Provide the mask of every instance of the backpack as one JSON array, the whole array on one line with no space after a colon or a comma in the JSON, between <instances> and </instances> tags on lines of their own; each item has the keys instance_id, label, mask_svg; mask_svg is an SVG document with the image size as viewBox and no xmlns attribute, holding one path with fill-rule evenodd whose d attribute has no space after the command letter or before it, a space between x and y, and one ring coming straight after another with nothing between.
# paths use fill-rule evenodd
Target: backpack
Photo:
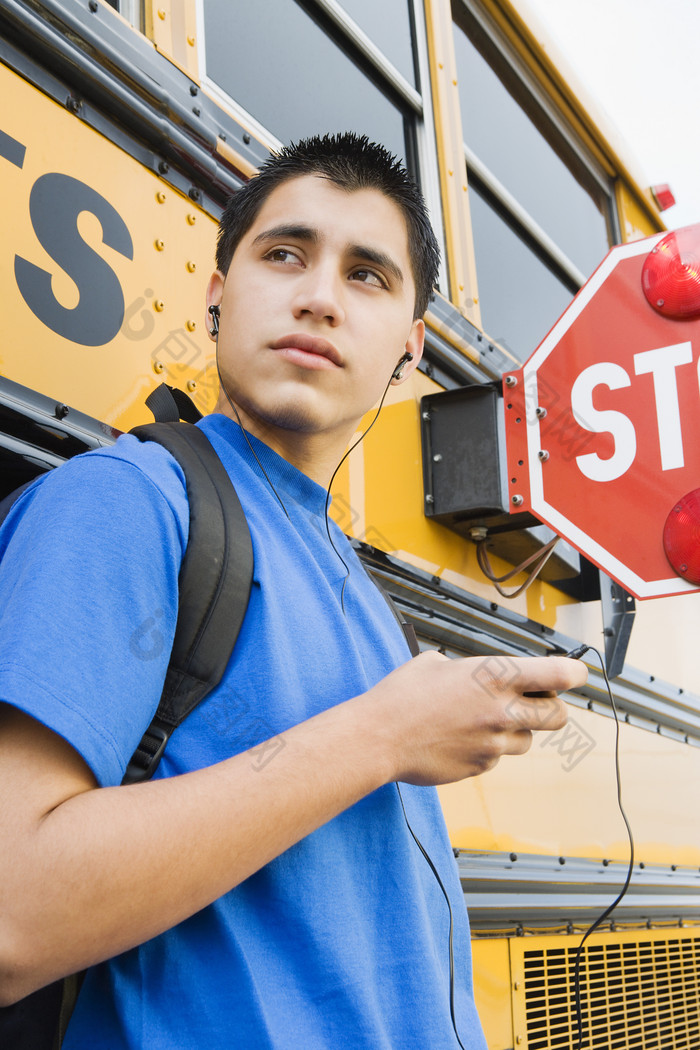
<instances>
[{"instance_id":1,"label":"backpack","mask_svg":"<svg viewBox=\"0 0 700 1050\"><path fill-rule=\"evenodd\" d=\"M253 577L253 549L245 515L228 474L203 431L192 425L201 415L185 393L161 384L145 401L158 421L134 428L130 433L143 441L153 440L164 446L183 468L190 512L189 537L178 580L179 602L176 628L169 665L157 711L126 768L123 785L151 779L172 733L221 680L237 639L247 608ZM4 1050L59 1050L80 990L84 972L57 981L0 1010L0 1047ZM402 629L413 656L419 651L413 627L402 619L387 592L370 575ZM0 502L0 523L25 485Z\"/></svg>"}]
</instances>

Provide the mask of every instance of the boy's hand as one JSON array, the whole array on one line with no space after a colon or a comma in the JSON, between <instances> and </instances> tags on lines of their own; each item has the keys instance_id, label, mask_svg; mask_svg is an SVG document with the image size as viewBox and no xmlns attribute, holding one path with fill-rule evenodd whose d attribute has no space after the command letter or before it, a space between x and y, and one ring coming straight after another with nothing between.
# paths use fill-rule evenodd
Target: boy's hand
<instances>
[{"instance_id":1,"label":"boy's hand","mask_svg":"<svg viewBox=\"0 0 700 1050\"><path fill-rule=\"evenodd\" d=\"M370 691L391 736L389 742L396 771L395 779L417 784L439 784L457 781L490 770L503 755L519 755L529 750L533 731L561 729L567 721L566 706L557 694L584 684L588 673L584 665L570 658L523 658L497 657L450 659L435 652L425 652L393 672Z\"/></svg>"}]
</instances>

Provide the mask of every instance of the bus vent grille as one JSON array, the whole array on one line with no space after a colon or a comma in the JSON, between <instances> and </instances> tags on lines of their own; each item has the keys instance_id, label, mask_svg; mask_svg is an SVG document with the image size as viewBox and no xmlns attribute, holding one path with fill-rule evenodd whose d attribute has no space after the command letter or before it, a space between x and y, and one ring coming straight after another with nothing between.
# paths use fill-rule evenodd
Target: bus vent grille
<instances>
[{"instance_id":1,"label":"bus vent grille","mask_svg":"<svg viewBox=\"0 0 700 1050\"><path fill-rule=\"evenodd\" d=\"M633 940L585 947L582 955L580 977L583 1030L582 1050L698 1050L700 1046L700 937ZM579 1042L574 989L574 968L577 946L524 950L525 1004L528 1050L576 1050Z\"/></svg>"}]
</instances>

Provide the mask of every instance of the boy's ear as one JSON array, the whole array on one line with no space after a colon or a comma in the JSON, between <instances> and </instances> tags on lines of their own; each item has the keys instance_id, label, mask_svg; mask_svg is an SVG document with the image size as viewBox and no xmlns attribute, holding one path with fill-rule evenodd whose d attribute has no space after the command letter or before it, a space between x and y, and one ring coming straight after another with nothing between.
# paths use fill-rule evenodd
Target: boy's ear
<instances>
[{"instance_id":1,"label":"boy's ear","mask_svg":"<svg viewBox=\"0 0 700 1050\"><path fill-rule=\"evenodd\" d=\"M211 340L216 341L216 335L212 330L212 318L209 312L210 306L219 306L222 298L225 280L224 274L217 270L212 273L208 283L206 295L205 320L205 328Z\"/></svg>"},{"instance_id":2,"label":"boy's ear","mask_svg":"<svg viewBox=\"0 0 700 1050\"><path fill-rule=\"evenodd\" d=\"M405 344L404 353L411 355L411 359L405 361L402 365L401 374L401 378L392 378L392 384L397 385L406 380L417 367L421 359L423 354L425 334L425 327L423 319L416 319L413 323L409 336Z\"/></svg>"}]
</instances>

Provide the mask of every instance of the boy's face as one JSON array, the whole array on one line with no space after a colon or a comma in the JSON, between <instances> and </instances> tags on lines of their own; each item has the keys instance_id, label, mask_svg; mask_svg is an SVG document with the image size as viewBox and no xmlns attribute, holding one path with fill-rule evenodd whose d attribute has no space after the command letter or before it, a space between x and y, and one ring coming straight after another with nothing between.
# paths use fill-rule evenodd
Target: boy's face
<instances>
[{"instance_id":1,"label":"boy's face","mask_svg":"<svg viewBox=\"0 0 700 1050\"><path fill-rule=\"evenodd\" d=\"M323 436L331 446L343 449L363 415L380 399L402 355L410 350L414 360L405 366L404 377L415 368L422 354L424 322L413 320L415 294L405 221L400 208L376 189L347 192L319 176L304 176L284 182L269 195L254 223L236 248L227 277L215 272L210 282L207 304L220 303L219 363L225 386L247 428L284 454L287 443ZM223 392L216 410L233 416Z\"/></svg>"}]
</instances>

